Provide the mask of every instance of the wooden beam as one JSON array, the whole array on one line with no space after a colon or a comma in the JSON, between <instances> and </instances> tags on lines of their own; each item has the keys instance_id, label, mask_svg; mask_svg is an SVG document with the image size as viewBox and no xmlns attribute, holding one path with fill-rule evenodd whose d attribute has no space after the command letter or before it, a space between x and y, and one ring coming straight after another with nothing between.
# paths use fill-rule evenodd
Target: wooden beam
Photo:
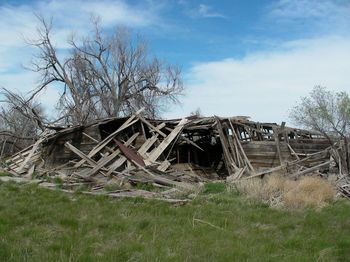
<instances>
[{"instance_id":1,"label":"wooden beam","mask_svg":"<svg viewBox=\"0 0 350 262\"><path fill-rule=\"evenodd\" d=\"M300 159L298 155L290 145L288 142L287 145L289 149L290 150L292 155L293 155L298 159L296 160L300 160Z\"/></svg>"},{"instance_id":2,"label":"wooden beam","mask_svg":"<svg viewBox=\"0 0 350 262\"><path fill-rule=\"evenodd\" d=\"M147 161L151 162L155 162L158 158L164 151L169 145L177 136L184 126L188 121L186 118L183 118L173 130L160 144L155 150L151 152L149 157L148 157Z\"/></svg>"},{"instance_id":3,"label":"wooden beam","mask_svg":"<svg viewBox=\"0 0 350 262\"><path fill-rule=\"evenodd\" d=\"M308 168L299 172L297 172L291 175L291 177L296 178L303 175L310 173L317 170L322 167L328 166L331 162L332 161L328 161L317 165L313 167Z\"/></svg>"},{"instance_id":4,"label":"wooden beam","mask_svg":"<svg viewBox=\"0 0 350 262\"><path fill-rule=\"evenodd\" d=\"M274 132L274 138L276 146L277 152L279 159L280 164L282 165L283 163L283 161L280 148L279 134L279 130L277 128L273 128Z\"/></svg>"},{"instance_id":5,"label":"wooden beam","mask_svg":"<svg viewBox=\"0 0 350 262\"><path fill-rule=\"evenodd\" d=\"M201 147L197 145L197 144L186 137L184 136L183 136L178 137L182 140L183 140L199 149L199 150L204 151ZM171 132L172 130L171 128L165 127L165 129ZM188 130L188 128L185 129Z\"/></svg>"},{"instance_id":6,"label":"wooden beam","mask_svg":"<svg viewBox=\"0 0 350 262\"><path fill-rule=\"evenodd\" d=\"M168 160L163 161L160 165L159 165L157 169L163 172L165 172L171 164Z\"/></svg>"},{"instance_id":7,"label":"wooden beam","mask_svg":"<svg viewBox=\"0 0 350 262\"><path fill-rule=\"evenodd\" d=\"M196 187L188 183L180 182L171 180L157 175L155 175L148 170L137 163L138 162L133 161L133 162L136 166L142 170L157 183L163 184L169 186L174 186L187 190L192 190Z\"/></svg>"},{"instance_id":8,"label":"wooden beam","mask_svg":"<svg viewBox=\"0 0 350 262\"><path fill-rule=\"evenodd\" d=\"M104 167L110 162L117 156L120 154L120 150L118 149L111 154L110 155L100 159L97 163L97 165L93 167L90 171L86 173L86 176L91 176L98 172L100 169ZM123 144L126 146L128 146L138 137L139 133L138 132L134 134ZM108 171L107 175L109 175L115 170L113 170L110 172Z\"/></svg>"},{"instance_id":9,"label":"wooden beam","mask_svg":"<svg viewBox=\"0 0 350 262\"><path fill-rule=\"evenodd\" d=\"M134 120L137 115L141 113L143 110L143 108L142 108L134 114L121 126L114 132L111 134L98 144L91 150L87 156L90 158L94 156L95 155L111 141L112 141L115 136L120 132L128 127L132 125L138 121L138 119ZM82 160L78 162L75 166L76 167L80 167L85 161L83 158Z\"/></svg>"},{"instance_id":10,"label":"wooden beam","mask_svg":"<svg viewBox=\"0 0 350 262\"><path fill-rule=\"evenodd\" d=\"M75 147L68 142L67 143L66 141L65 146L69 149L74 153L83 159L90 164L90 165L94 167L95 166L99 164L88 156ZM105 174L100 171L104 176Z\"/></svg>"},{"instance_id":11,"label":"wooden beam","mask_svg":"<svg viewBox=\"0 0 350 262\"><path fill-rule=\"evenodd\" d=\"M30 150L28 155L25 159L21 164L17 171L15 172L20 173L21 173L27 164L31 159L33 155L36 151L42 142L46 139L46 135L48 134L48 131L44 131L40 138L36 142Z\"/></svg>"},{"instance_id":12,"label":"wooden beam","mask_svg":"<svg viewBox=\"0 0 350 262\"><path fill-rule=\"evenodd\" d=\"M164 137L166 137L166 133L165 135L162 131L159 130L165 126L165 123L161 123L160 125L156 127L152 125L149 121L142 117L143 116L138 115L138 119L144 123L153 131L159 134Z\"/></svg>"},{"instance_id":13,"label":"wooden beam","mask_svg":"<svg viewBox=\"0 0 350 262\"><path fill-rule=\"evenodd\" d=\"M217 130L219 134L220 139L223 150L224 162L227 170L230 176L234 172L239 169L238 168L234 162L228 148L228 143L226 140L226 138L223 132L222 126L219 118L217 116L216 118Z\"/></svg>"},{"instance_id":14,"label":"wooden beam","mask_svg":"<svg viewBox=\"0 0 350 262\"><path fill-rule=\"evenodd\" d=\"M147 139L143 145L139 148L138 153L145 158L146 158L146 153L149 149L158 139L158 134L153 135L151 138L149 138Z\"/></svg>"},{"instance_id":15,"label":"wooden beam","mask_svg":"<svg viewBox=\"0 0 350 262\"><path fill-rule=\"evenodd\" d=\"M255 172L255 170L251 164L251 163L246 154L245 153L245 152L241 144L239 139L238 139L237 135L234 130L234 128L230 120L229 123L231 127L233 130L233 137L234 137L239 148L244 159L246 164L247 164L251 171Z\"/></svg>"}]
</instances>

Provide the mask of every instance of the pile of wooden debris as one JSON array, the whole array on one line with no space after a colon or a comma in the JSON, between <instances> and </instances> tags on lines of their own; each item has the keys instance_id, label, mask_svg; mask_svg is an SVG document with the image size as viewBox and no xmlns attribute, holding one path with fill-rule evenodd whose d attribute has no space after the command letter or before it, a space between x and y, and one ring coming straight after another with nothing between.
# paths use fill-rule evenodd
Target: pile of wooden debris
<instances>
[{"instance_id":1,"label":"pile of wooden debris","mask_svg":"<svg viewBox=\"0 0 350 262\"><path fill-rule=\"evenodd\" d=\"M332 173L338 175L338 189L342 195L350 197L349 169L343 145L340 140L335 144L317 133L288 127L283 123L279 125L272 123L260 123L251 121L246 117L221 118L217 117L191 117L173 120L163 120L145 119L141 110L127 118L112 118L101 120L86 126L78 126L45 131L35 143L6 160L5 169L14 176L39 179L44 181L61 180L63 188L70 189L82 185L88 185L92 192L98 192L111 185L120 186L119 192L126 186L145 184L171 192L165 189L174 187L181 191L194 191L202 181L225 179L232 181L266 175L277 170L284 170L286 174L295 177L317 173L322 176Z\"/></svg>"}]
</instances>

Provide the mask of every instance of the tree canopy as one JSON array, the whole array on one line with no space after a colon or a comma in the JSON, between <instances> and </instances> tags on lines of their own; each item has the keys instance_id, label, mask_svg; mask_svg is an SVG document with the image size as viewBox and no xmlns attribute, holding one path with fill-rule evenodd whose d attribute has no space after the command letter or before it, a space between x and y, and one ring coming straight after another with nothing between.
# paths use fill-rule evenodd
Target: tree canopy
<instances>
[{"instance_id":1,"label":"tree canopy","mask_svg":"<svg viewBox=\"0 0 350 262\"><path fill-rule=\"evenodd\" d=\"M350 98L348 93L344 92L332 92L321 86L315 86L308 97L302 97L300 102L291 110L290 115L291 119L296 123L306 128L315 130L319 132L329 139L329 141L333 143L340 138L344 142L345 156L345 160L347 164L347 169L350 170Z\"/></svg>"},{"instance_id":2,"label":"tree canopy","mask_svg":"<svg viewBox=\"0 0 350 262\"><path fill-rule=\"evenodd\" d=\"M309 129L315 130L330 138L339 136L343 138L350 137L350 98L348 93L344 92L332 92L321 86L314 87L309 96L301 98L300 102L291 110L290 115L291 119L297 124Z\"/></svg>"}]
</instances>

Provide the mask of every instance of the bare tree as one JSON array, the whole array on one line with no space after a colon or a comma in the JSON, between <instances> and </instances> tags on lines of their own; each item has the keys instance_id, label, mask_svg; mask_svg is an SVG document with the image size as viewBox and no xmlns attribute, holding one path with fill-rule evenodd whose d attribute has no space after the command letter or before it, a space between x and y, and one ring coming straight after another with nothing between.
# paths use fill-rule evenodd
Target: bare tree
<instances>
[{"instance_id":1,"label":"bare tree","mask_svg":"<svg viewBox=\"0 0 350 262\"><path fill-rule=\"evenodd\" d=\"M197 107L195 110L190 112L190 116L201 117L203 117L202 111L201 111L200 107Z\"/></svg>"},{"instance_id":2,"label":"bare tree","mask_svg":"<svg viewBox=\"0 0 350 262\"><path fill-rule=\"evenodd\" d=\"M291 119L297 124L304 126L304 127L318 131L325 136L331 141L333 141L338 138L344 139L346 151L346 158L349 171L350 169L350 157L349 152L350 130L350 98L348 93L344 92L330 92L325 87L317 86L311 91L310 96L301 98L301 101L291 110L290 115Z\"/></svg>"},{"instance_id":3,"label":"bare tree","mask_svg":"<svg viewBox=\"0 0 350 262\"><path fill-rule=\"evenodd\" d=\"M41 84L33 93L32 98L44 88L52 83L61 84L63 91L60 101L61 112L69 124L83 124L97 118L116 116L124 116L144 107L150 117L159 116L163 105L169 102L178 102L178 96L183 92L183 86L181 78L181 72L178 67L162 64L157 58L150 59L146 43L138 38L133 39L127 29L116 29L112 35L107 35L102 32L98 19L92 20L93 28L92 34L78 41L74 36L68 42L71 47L70 54L64 58L60 58L57 50L51 40L52 22L48 22L39 16L40 26L38 30L38 38L30 42L39 52L30 69L41 74Z\"/></svg>"},{"instance_id":4,"label":"bare tree","mask_svg":"<svg viewBox=\"0 0 350 262\"><path fill-rule=\"evenodd\" d=\"M41 106L33 101L28 102L23 96L12 91L2 88L0 94L4 98L1 100L0 115L0 158L13 154L13 153L26 147L33 143L41 131L45 129L46 127L44 115Z\"/></svg>"}]
</instances>

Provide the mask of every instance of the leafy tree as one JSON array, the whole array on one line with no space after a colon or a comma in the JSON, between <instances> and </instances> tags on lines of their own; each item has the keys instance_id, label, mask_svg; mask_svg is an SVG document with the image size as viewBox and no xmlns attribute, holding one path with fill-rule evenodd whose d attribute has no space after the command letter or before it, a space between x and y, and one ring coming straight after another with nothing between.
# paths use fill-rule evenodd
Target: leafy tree
<instances>
[{"instance_id":1,"label":"leafy tree","mask_svg":"<svg viewBox=\"0 0 350 262\"><path fill-rule=\"evenodd\" d=\"M317 130L331 141L340 138L345 141L346 157L348 168L350 171L350 157L349 153L350 129L350 98L348 93L344 92L332 92L321 86L315 86L307 97L302 97L300 102L291 110L290 115L291 119L297 124L309 129Z\"/></svg>"}]
</instances>

